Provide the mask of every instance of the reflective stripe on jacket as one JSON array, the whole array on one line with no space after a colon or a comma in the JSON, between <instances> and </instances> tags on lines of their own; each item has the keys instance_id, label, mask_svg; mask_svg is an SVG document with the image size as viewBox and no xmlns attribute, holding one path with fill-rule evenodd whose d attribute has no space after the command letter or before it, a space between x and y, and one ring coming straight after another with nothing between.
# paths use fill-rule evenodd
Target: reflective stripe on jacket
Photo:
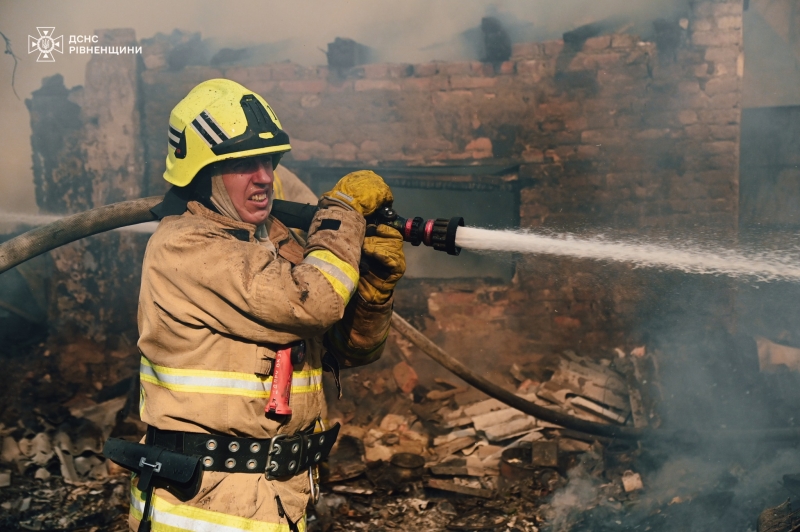
<instances>
[{"instance_id":1,"label":"reflective stripe on jacket","mask_svg":"<svg viewBox=\"0 0 800 532\"><path fill-rule=\"evenodd\" d=\"M271 390L273 377L233 372L171 368L155 365L142 356L140 364L140 380L171 390L181 392L207 394L219 394L263 398L268 398ZM322 368L293 371L291 391L291 396L304 393L318 392L322 390Z\"/></svg>"},{"instance_id":2,"label":"reflective stripe on jacket","mask_svg":"<svg viewBox=\"0 0 800 532\"><path fill-rule=\"evenodd\" d=\"M205 433L212 432L267 439L277 434L292 434L312 426L324 409L322 379L323 333L342 318L358 283L358 266L366 223L357 212L333 208L318 211L303 248L278 221L272 219L269 234L278 256L254 239L254 227L217 214L193 201L184 215L164 218L148 244L143 265L139 307L140 352L140 413L143 421L161 429ZM209 526L197 524L215 514L234 530L282 530L287 520L279 518L274 496L279 496L287 517L295 523L303 518L309 494L308 475L299 475L285 481L267 481L262 474L205 473L199 495L181 503L163 490L156 489L154 530L206 530ZM270 369L277 347L303 339L306 344L305 361L294 367L290 405L294 413L287 419L267 417L264 412L272 381ZM324 225L338 229L319 229L322 220L338 221Z\"/></svg>"}]
</instances>

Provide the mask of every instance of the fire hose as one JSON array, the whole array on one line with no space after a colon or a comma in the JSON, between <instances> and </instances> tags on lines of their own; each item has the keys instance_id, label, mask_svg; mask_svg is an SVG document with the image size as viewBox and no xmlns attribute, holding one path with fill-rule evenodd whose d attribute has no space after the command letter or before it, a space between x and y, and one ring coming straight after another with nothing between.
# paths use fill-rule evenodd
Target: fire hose
<instances>
[{"instance_id":1,"label":"fire hose","mask_svg":"<svg viewBox=\"0 0 800 532\"><path fill-rule=\"evenodd\" d=\"M590 422L531 402L503 388L474 372L447 353L396 313L393 313L392 326L403 336L440 365L479 390L509 406L543 421L589 435L616 439L657 441L662 444L667 443L693 444L708 439L722 439L730 441L800 441L800 428L778 428L737 430L733 429L696 431L692 430L637 428ZM22 234L0 245L0 274L27 260L58 247L91 235L127 226L156 220L157 216L150 211L163 200L162 196L117 203L72 215ZM420 218L404 219L391 209L384 208L368 221L375 223L386 223L400 230L405 240L415 245L423 244L456 256L461 251L455 244L455 235L458 227L463 226L463 218L424 220ZM274 200L273 215L289 227L307 230L318 207L286 201Z\"/></svg>"}]
</instances>

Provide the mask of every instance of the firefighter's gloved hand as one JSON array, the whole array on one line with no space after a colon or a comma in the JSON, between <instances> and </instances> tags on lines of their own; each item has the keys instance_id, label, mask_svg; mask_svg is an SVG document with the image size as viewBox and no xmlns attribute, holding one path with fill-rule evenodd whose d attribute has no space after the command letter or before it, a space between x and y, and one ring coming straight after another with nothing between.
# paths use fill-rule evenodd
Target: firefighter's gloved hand
<instances>
[{"instance_id":1,"label":"firefighter's gloved hand","mask_svg":"<svg viewBox=\"0 0 800 532\"><path fill-rule=\"evenodd\" d=\"M393 201L392 193L389 187L380 176L369 170L361 170L349 174L340 179L333 189L321 196L325 199L346 205L364 216L368 216L372 214L380 207Z\"/></svg>"},{"instance_id":2,"label":"firefighter's gloved hand","mask_svg":"<svg viewBox=\"0 0 800 532\"><path fill-rule=\"evenodd\" d=\"M367 303L382 304L389 300L395 286L403 275L406 267L403 246L403 240L399 231L387 225L379 225L368 228L375 227L374 236L367 236L363 242L358 293ZM373 233L369 229L368 234Z\"/></svg>"}]
</instances>

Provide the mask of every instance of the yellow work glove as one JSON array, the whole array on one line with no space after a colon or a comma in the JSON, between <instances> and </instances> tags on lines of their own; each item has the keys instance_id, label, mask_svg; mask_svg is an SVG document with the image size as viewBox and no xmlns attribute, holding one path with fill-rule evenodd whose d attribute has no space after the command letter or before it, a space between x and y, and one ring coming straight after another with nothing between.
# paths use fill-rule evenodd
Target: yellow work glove
<instances>
[{"instance_id":1,"label":"yellow work glove","mask_svg":"<svg viewBox=\"0 0 800 532\"><path fill-rule=\"evenodd\" d=\"M393 198L392 193L389 187L380 176L369 170L361 170L349 174L340 179L331 191L325 193L322 197L347 205L364 216L369 216L385 204L391 205Z\"/></svg>"},{"instance_id":2,"label":"yellow work glove","mask_svg":"<svg viewBox=\"0 0 800 532\"><path fill-rule=\"evenodd\" d=\"M363 243L358 293L366 302L374 304L382 304L389 300L395 286L403 275L406 267L403 246L403 240L399 231L387 225L379 225L368 228L376 227L374 236L367 236Z\"/></svg>"}]
</instances>

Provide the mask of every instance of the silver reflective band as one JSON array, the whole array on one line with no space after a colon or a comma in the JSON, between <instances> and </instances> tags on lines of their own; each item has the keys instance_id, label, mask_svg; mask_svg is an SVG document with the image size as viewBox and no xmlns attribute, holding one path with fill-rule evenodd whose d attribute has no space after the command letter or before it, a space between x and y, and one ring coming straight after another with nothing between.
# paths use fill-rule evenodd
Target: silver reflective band
<instances>
[{"instance_id":1,"label":"silver reflective band","mask_svg":"<svg viewBox=\"0 0 800 532\"><path fill-rule=\"evenodd\" d=\"M269 392L271 389L271 381L250 381L242 379L233 378L180 375L171 374L165 371L156 371L156 369L143 362L140 365L140 373L145 376L150 377L156 380L158 384L191 386L221 388L227 388L247 390L261 392Z\"/></svg>"},{"instance_id":2,"label":"silver reflective band","mask_svg":"<svg viewBox=\"0 0 800 532\"><path fill-rule=\"evenodd\" d=\"M151 384L171 390L184 393L213 393L258 398L268 398L272 387L272 378L258 377L253 374L248 374L233 372L223 372L203 370L189 370L159 366L151 363L143 356L140 362L140 378L142 382ZM292 377L292 393L311 393L321 390L322 384L322 368L308 370L294 371Z\"/></svg>"},{"instance_id":3,"label":"silver reflective band","mask_svg":"<svg viewBox=\"0 0 800 532\"><path fill-rule=\"evenodd\" d=\"M354 198L340 191L336 191L336 195L340 196L346 199L347 201L352 202L353 202Z\"/></svg>"},{"instance_id":4,"label":"silver reflective band","mask_svg":"<svg viewBox=\"0 0 800 532\"><path fill-rule=\"evenodd\" d=\"M303 263L310 264L330 275L336 279L352 294L355 288L353 281L343 272L340 269L333 265L316 257L310 255L304 258Z\"/></svg>"}]
</instances>

